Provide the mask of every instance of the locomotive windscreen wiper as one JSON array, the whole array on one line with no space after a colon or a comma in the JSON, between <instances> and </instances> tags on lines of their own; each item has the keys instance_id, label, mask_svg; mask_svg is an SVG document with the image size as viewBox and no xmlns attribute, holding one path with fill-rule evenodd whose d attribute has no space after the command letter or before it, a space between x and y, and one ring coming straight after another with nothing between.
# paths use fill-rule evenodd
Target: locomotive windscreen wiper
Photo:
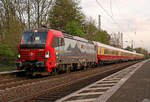
<instances>
[{"instance_id":1,"label":"locomotive windscreen wiper","mask_svg":"<svg viewBox=\"0 0 150 102\"><path fill-rule=\"evenodd\" d=\"M31 37L31 41L32 43L35 39L35 33L32 33Z\"/></svg>"}]
</instances>

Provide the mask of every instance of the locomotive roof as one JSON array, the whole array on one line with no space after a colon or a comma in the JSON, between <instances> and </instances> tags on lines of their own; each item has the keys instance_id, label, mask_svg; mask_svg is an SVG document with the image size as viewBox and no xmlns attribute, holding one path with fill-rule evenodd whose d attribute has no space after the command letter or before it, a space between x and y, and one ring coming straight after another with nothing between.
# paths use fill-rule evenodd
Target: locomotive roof
<instances>
[{"instance_id":1,"label":"locomotive roof","mask_svg":"<svg viewBox=\"0 0 150 102\"><path fill-rule=\"evenodd\" d=\"M48 32L50 30L46 28L40 28L38 29L28 29L24 31L27 32L34 32L34 30L37 30L39 32Z\"/></svg>"},{"instance_id":2,"label":"locomotive roof","mask_svg":"<svg viewBox=\"0 0 150 102\"><path fill-rule=\"evenodd\" d=\"M64 34L64 38L65 37L76 40L83 42L89 43L93 44L93 42L84 38L78 36L74 36L69 34L63 33Z\"/></svg>"}]
</instances>

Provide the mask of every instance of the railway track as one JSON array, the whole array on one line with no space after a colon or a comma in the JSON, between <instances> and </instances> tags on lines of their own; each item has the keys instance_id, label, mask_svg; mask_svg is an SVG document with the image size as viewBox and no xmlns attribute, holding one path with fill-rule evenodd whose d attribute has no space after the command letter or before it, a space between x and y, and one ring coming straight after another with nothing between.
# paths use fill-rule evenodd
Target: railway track
<instances>
[{"instance_id":1,"label":"railway track","mask_svg":"<svg viewBox=\"0 0 150 102\"><path fill-rule=\"evenodd\" d=\"M41 102L52 102L73 92L100 79L101 78L103 78L126 67L134 64L138 62L136 61L132 62L127 62L118 64L103 66L100 67L102 68L93 68L76 72L72 72L68 74L64 74L53 76L42 78L35 79L19 78L12 78L5 80L5 79L0 81L0 100L2 100L2 102L9 102L7 101L16 102L22 102L26 101Z\"/></svg>"}]
</instances>

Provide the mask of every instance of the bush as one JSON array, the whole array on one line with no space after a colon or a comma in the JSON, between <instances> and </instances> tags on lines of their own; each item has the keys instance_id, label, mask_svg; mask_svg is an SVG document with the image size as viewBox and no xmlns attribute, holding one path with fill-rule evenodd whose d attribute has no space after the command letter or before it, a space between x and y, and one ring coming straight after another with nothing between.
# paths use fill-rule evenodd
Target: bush
<instances>
[{"instance_id":1,"label":"bush","mask_svg":"<svg viewBox=\"0 0 150 102\"><path fill-rule=\"evenodd\" d=\"M10 66L15 65L15 61L16 59L15 55L12 51L7 44L0 44L0 65L5 65Z\"/></svg>"},{"instance_id":2,"label":"bush","mask_svg":"<svg viewBox=\"0 0 150 102\"><path fill-rule=\"evenodd\" d=\"M7 44L0 44L0 56L7 57L9 56L12 57L14 56L14 54L11 50Z\"/></svg>"}]
</instances>

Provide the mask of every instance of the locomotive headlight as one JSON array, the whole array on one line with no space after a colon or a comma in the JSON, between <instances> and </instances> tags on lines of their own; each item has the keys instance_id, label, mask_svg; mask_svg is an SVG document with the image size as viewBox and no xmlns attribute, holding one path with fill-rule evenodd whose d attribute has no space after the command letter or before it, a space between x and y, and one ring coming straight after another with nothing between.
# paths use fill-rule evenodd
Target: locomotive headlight
<instances>
[{"instance_id":1,"label":"locomotive headlight","mask_svg":"<svg viewBox=\"0 0 150 102\"><path fill-rule=\"evenodd\" d=\"M17 57L18 56L19 59L21 57L19 53L18 53Z\"/></svg>"},{"instance_id":2,"label":"locomotive headlight","mask_svg":"<svg viewBox=\"0 0 150 102\"><path fill-rule=\"evenodd\" d=\"M45 51L45 58L49 58L50 56L50 52L49 51Z\"/></svg>"}]
</instances>

